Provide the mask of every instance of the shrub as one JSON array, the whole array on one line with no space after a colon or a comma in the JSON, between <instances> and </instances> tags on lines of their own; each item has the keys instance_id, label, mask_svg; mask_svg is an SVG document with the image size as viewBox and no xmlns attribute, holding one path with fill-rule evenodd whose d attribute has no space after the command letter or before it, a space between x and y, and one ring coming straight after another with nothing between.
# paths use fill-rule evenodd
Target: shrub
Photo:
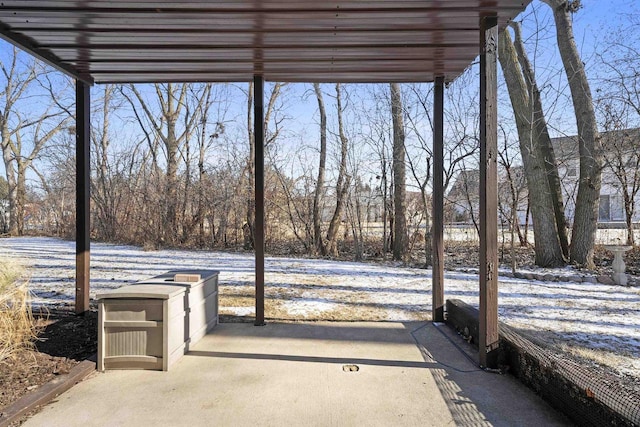
<instances>
[{"instance_id":1,"label":"shrub","mask_svg":"<svg viewBox=\"0 0 640 427\"><path fill-rule=\"evenodd\" d=\"M9 361L20 350L33 348L34 342L37 338L38 328L31 309L30 294L25 281L19 280L23 270L13 262L0 259L0 363Z\"/></svg>"}]
</instances>

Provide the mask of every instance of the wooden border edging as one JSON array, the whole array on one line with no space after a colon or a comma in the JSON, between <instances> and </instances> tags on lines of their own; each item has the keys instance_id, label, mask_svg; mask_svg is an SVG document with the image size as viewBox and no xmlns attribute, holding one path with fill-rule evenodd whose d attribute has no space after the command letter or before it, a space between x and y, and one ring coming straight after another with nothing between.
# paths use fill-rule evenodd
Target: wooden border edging
<instances>
[{"instance_id":1,"label":"wooden border edging","mask_svg":"<svg viewBox=\"0 0 640 427\"><path fill-rule=\"evenodd\" d=\"M557 410L563 413L579 425L592 426L612 425L619 426L640 426L640 394L622 385L616 376L603 369L588 367L571 357L553 350L543 344L535 343L503 323L499 323L500 346L497 357L499 364L542 398ZM460 332L464 331L465 338L477 345L478 318L479 314L478 310L460 300L447 300L447 323Z\"/></svg>"},{"instance_id":2,"label":"wooden border edging","mask_svg":"<svg viewBox=\"0 0 640 427\"><path fill-rule=\"evenodd\" d=\"M0 415L0 427L7 427L13 422L17 421L20 417L25 415L39 407L45 405L55 398L69 389L73 386L87 377L91 373L96 371L96 363L92 360L84 360L72 368L68 374L62 375L57 377L16 401L3 409Z\"/></svg>"}]
</instances>

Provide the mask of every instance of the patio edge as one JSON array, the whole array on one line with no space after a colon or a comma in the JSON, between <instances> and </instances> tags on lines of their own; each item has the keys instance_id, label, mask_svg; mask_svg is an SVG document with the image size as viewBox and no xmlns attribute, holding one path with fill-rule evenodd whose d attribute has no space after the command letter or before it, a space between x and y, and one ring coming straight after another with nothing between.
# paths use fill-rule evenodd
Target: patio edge
<instances>
[{"instance_id":1,"label":"patio edge","mask_svg":"<svg viewBox=\"0 0 640 427\"><path fill-rule=\"evenodd\" d=\"M90 374L96 370L95 354L88 359L82 361L71 369L68 374L62 375L55 378L43 385L4 408L0 414L0 427L7 427L20 418L36 409L36 408L47 404L56 397L63 393L85 378Z\"/></svg>"}]
</instances>

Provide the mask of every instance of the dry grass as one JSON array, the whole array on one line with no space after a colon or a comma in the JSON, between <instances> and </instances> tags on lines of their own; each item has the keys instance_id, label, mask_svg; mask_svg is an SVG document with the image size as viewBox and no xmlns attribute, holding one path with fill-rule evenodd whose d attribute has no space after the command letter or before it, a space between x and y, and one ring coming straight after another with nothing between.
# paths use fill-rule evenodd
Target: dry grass
<instances>
[{"instance_id":1,"label":"dry grass","mask_svg":"<svg viewBox=\"0 0 640 427\"><path fill-rule=\"evenodd\" d=\"M331 286L332 282L319 276L315 276L311 278L298 277L296 285L290 285L285 287L274 285L267 287L265 291L265 317L272 320L303 321L389 321L389 310L385 303L376 303L370 299L370 293L366 291L320 290L315 289L315 285ZM219 309L221 315L234 316L236 309L241 308L251 309L255 306L254 291L250 285L238 287L221 285L219 292ZM430 312L418 311L411 307L405 309L395 309L396 312L400 311L403 319L419 321L430 320ZM317 300L324 301L333 307L322 308L304 307L307 300L313 302Z\"/></svg>"},{"instance_id":2,"label":"dry grass","mask_svg":"<svg viewBox=\"0 0 640 427\"><path fill-rule=\"evenodd\" d=\"M29 291L26 282L20 280L22 269L9 260L0 260L0 363L7 363L20 350L33 348L33 344L37 337L39 329L34 318L31 308Z\"/></svg>"},{"instance_id":3,"label":"dry grass","mask_svg":"<svg viewBox=\"0 0 640 427\"><path fill-rule=\"evenodd\" d=\"M619 354L615 352L602 349L593 349L575 345L568 343L561 343L558 347L563 351L573 355L584 360L590 360L600 365L611 367L615 369L620 367L629 365L632 361L632 355Z\"/></svg>"}]
</instances>

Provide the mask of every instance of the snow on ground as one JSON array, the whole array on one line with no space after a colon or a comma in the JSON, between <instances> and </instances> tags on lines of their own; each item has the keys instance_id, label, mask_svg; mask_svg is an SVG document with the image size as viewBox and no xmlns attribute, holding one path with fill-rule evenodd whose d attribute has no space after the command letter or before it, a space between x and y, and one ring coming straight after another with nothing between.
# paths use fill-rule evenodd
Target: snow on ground
<instances>
[{"instance_id":1,"label":"snow on ground","mask_svg":"<svg viewBox=\"0 0 640 427\"><path fill-rule=\"evenodd\" d=\"M265 259L266 317L281 319L381 320L396 321L427 319L431 309L431 274L429 270L406 268L392 264L342 262L318 259L270 258ZM602 363L608 363L622 372L640 377L640 287L627 287L568 281L574 270L562 269L553 272L567 278L567 282L546 282L500 277L499 314L502 321L539 339L565 347L578 347L582 355L595 352ZM172 269L215 269L220 271L220 314L253 315L254 260L252 254L220 252L166 250L146 252L138 247L92 243L91 272L91 297L95 298L96 293L150 277ZM75 263L75 242L49 238L0 238L0 257L17 260L27 267L35 302L43 304L72 304L74 297ZM448 271L445 275L445 297L459 299L478 307L478 275Z\"/></svg>"}]
</instances>

